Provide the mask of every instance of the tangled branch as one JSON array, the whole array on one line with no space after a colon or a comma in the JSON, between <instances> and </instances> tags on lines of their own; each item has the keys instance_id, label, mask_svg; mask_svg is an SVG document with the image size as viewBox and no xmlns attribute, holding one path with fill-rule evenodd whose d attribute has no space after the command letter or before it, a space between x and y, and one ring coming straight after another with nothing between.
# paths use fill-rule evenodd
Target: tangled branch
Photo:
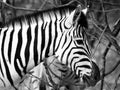
<instances>
[{"instance_id":1,"label":"tangled branch","mask_svg":"<svg viewBox=\"0 0 120 90\"><path fill-rule=\"evenodd\" d=\"M6 6L13 9L17 10L30 11L40 11L37 9L29 9L20 7L16 7L12 5L6 3L2 1L0 1L0 3L1 3Z\"/></svg>"},{"instance_id":2,"label":"tangled branch","mask_svg":"<svg viewBox=\"0 0 120 90\"><path fill-rule=\"evenodd\" d=\"M119 77L120 79L120 73L115 80L115 85L113 89L114 90L118 90L115 88L117 88Z\"/></svg>"}]
</instances>

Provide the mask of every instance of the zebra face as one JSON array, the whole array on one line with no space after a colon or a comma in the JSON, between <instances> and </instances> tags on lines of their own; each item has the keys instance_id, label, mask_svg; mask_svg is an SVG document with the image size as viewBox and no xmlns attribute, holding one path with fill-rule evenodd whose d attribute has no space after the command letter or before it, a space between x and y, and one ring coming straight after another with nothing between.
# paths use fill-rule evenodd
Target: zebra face
<instances>
[{"instance_id":1,"label":"zebra face","mask_svg":"<svg viewBox=\"0 0 120 90\"><path fill-rule=\"evenodd\" d=\"M89 50L88 45L86 41L81 39L77 39L75 42L76 47L76 51L74 52L75 56L79 56L75 58L77 59L75 60L76 59L72 60L74 64L74 71L75 71L77 76L80 78L80 82L82 82L86 84L86 87L93 86L97 85L96 84L100 79L100 72L98 67L94 61L92 61L91 57L90 59L91 53ZM72 63L71 65L73 65Z\"/></svg>"},{"instance_id":2,"label":"zebra face","mask_svg":"<svg viewBox=\"0 0 120 90\"><path fill-rule=\"evenodd\" d=\"M87 87L90 86L95 86L96 84L100 79L100 72L98 67L92 60L92 70L91 75L88 75L84 74L83 77L83 81L86 83Z\"/></svg>"},{"instance_id":3,"label":"zebra face","mask_svg":"<svg viewBox=\"0 0 120 90\"><path fill-rule=\"evenodd\" d=\"M74 64L71 64L71 66L73 65L73 68L76 73L76 75L80 78L80 82L81 82L85 83L88 88L88 86L92 86L96 85L96 84L100 79L100 72L98 67L95 62L92 61L91 53L90 49L86 36L85 30L88 29L88 25L86 17L83 12L81 12L80 15L79 19L78 17L76 23L76 27L74 31L73 30L74 34L73 32L74 46L72 46L76 48L77 49L72 51L74 51L74 56L75 56L73 60L72 61ZM76 18L79 14L75 13L77 14L76 16Z\"/></svg>"},{"instance_id":4,"label":"zebra face","mask_svg":"<svg viewBox=\"0 0 120 90\"><path fill-rule=\"evenodd\" d=\"M64 64L68 64L67 65L71 70L72 68L71 73L74 72L74 75L73 76L78 78L76 79L74 80L78 80L79 79L80 84L82 83L83 86L85 84L86 87L92 86L96 85L96 84L100 79L100 72L98 66L91 60L90 55L91 55L89 50L88 45L85 40L85 37L83 41L83 38L78 38L80 39L73 40L73 37L67 36L66 44L67 42L67 45L69 41L69 48L68 48L67 48L65 52L64 50L63 56L62 54L63 58L59 60L66 61ZM68 54L64 54L67 51L67 50L68 49L69 53ZM60 54L62 52L59 52L59 56ZM71 42L68 40L72 40ZM70 80L71 82L71 80L70 78L68 81ZM74 81L72 81L72 82L76 82ZM67 58L65 57L68 56Z\"/></svg>"},{"instance_id":5,"label":"zebra face","mask_svg":"<svg viewBox=\"0 0 120 90\"><path fill-rule=\"evenodd\" d=\"M75 36L73 36L74 41L73 39L74 44L73 47L75 48L72 48L73 54L72 54L73 56L70 64L73 70L74 72L75 70L76 75L80 78L80 82L86 83L85 84L86 87L97 85L96 84L100 79L100 72L98 67L95 62L92 61L91 53L89 45L87 41L87 39L84 32L84 28L83 28L80 26L79 25L76 31L79 31L79 34L75 34Z\"/></svg>"}]
</instances>

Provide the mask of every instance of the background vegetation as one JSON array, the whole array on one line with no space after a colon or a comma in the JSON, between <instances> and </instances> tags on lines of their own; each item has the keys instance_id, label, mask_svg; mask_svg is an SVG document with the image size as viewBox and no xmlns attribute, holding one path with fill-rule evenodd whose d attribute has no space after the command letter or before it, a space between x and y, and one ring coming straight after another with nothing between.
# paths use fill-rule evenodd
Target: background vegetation
<instances>
[{"instance_id":1,"label":"background vegetation","mask_svg":"<svg viewBox=\"0 0 120 90\"><path fill-rule=\"evenodd\" d=\"M119 32L120 28L120 0L78 0L81 4L83 9L84 8L88 6L86 5L89 5L89 9L87 15L88 20L89 24L89 28L87 32L90 44L92 48L92 53L94 57L95 55L96 61L101 71L101 79L95 87L92 87L85 90L120 90L120 64L120 36ZM6 22L17 16L29 13L32 13L38 10L42 10L59 6L60 5L65 4L71 1L72 0L1 0L0 3L0 21L1 23L0 24L4 24Z\"/></svg>"}]
</instances>

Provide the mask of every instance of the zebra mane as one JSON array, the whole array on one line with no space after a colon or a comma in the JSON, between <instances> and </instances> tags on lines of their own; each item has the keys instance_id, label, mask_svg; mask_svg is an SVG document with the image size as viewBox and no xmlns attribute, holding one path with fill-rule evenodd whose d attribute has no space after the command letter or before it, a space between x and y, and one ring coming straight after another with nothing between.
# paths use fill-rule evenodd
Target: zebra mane
<instances>
[{"instance_id":1,"label":"zebra mane","mask_svg":"<svg viewBox=\"0 0 120 90\"><path fill-rule=\"evenodd\" d=\"M28 14L19 16L12 19L8 22L7 22L3 25L8 25L12 23L16 23L21 21L28 20L28 21L32 19L33 18L39 17L41 15L48 12L55 12L59 11L63 12L68 9L69 10L71 11L75 9L79 3L76 1L74 1L68 4L62 5L58 7L51 8L46 10L37 11L33 13Z\"/></svg>"},{"instance_id":2,"label":"zebra mane","mask_svg":"<svg viewBox=\"0 0 120 90\"><path fill-rule=\"evenodd\" d=\"M58 7L53 8L45 10L39 11L32 13L24 15L19 16L12 19L8 22L1 26L3 27L13 23L17 23L18 21L18 23L22 21L24 22L25 20L29 22L31 22L31 21L34 17L36 19L42 15L42 14L50 12L55 12L60 11L61 12L65 12L65 10L70 10L70 12L76 9L79 3L77 2L79 1L73 1L67 4L63 5L62 5ZM86 17L83 13L84 12L81 12L81 16L78 22L78 24L79 24L83 27L87 28L88 26L87 22Z\"/></svg>"}]
</instances>

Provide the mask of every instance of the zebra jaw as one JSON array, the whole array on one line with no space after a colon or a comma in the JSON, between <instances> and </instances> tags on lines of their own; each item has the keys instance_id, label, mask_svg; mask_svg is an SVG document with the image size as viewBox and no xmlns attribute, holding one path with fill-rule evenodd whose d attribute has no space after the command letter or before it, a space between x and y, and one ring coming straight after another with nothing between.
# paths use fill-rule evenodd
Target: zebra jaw
<instances>
[{"instance_id":1,"label":"zebra jaw","mask_svg":"<svg viewBox=\"0 0 120 90\"><path fill-rule=\"evenodd\" d=\"M99 73L99 70L98 67L95 66L96 68L95 69L98 70L98 72L96 74L94 70L91 72L91 74L81 74L81 76L80 76L80 81L81 81L86 84L85 85L86 87L95 86L100 79L100 73ZM97 69L96 68L97 68Z\"/></svg>"},{"instance_id":2,"label":"zebra jaw","mask_svg":"<svg viewBox=\"0 0 120 90\"><path fill-rule=\"evenodd\" d=\"M89 76L85 75L84 75L82 79L83 79L83 83L84 82L86 87L95 86L97 82L95 81L97 80L93 80L95 79Z\"/></svg>"}]
</instances>

